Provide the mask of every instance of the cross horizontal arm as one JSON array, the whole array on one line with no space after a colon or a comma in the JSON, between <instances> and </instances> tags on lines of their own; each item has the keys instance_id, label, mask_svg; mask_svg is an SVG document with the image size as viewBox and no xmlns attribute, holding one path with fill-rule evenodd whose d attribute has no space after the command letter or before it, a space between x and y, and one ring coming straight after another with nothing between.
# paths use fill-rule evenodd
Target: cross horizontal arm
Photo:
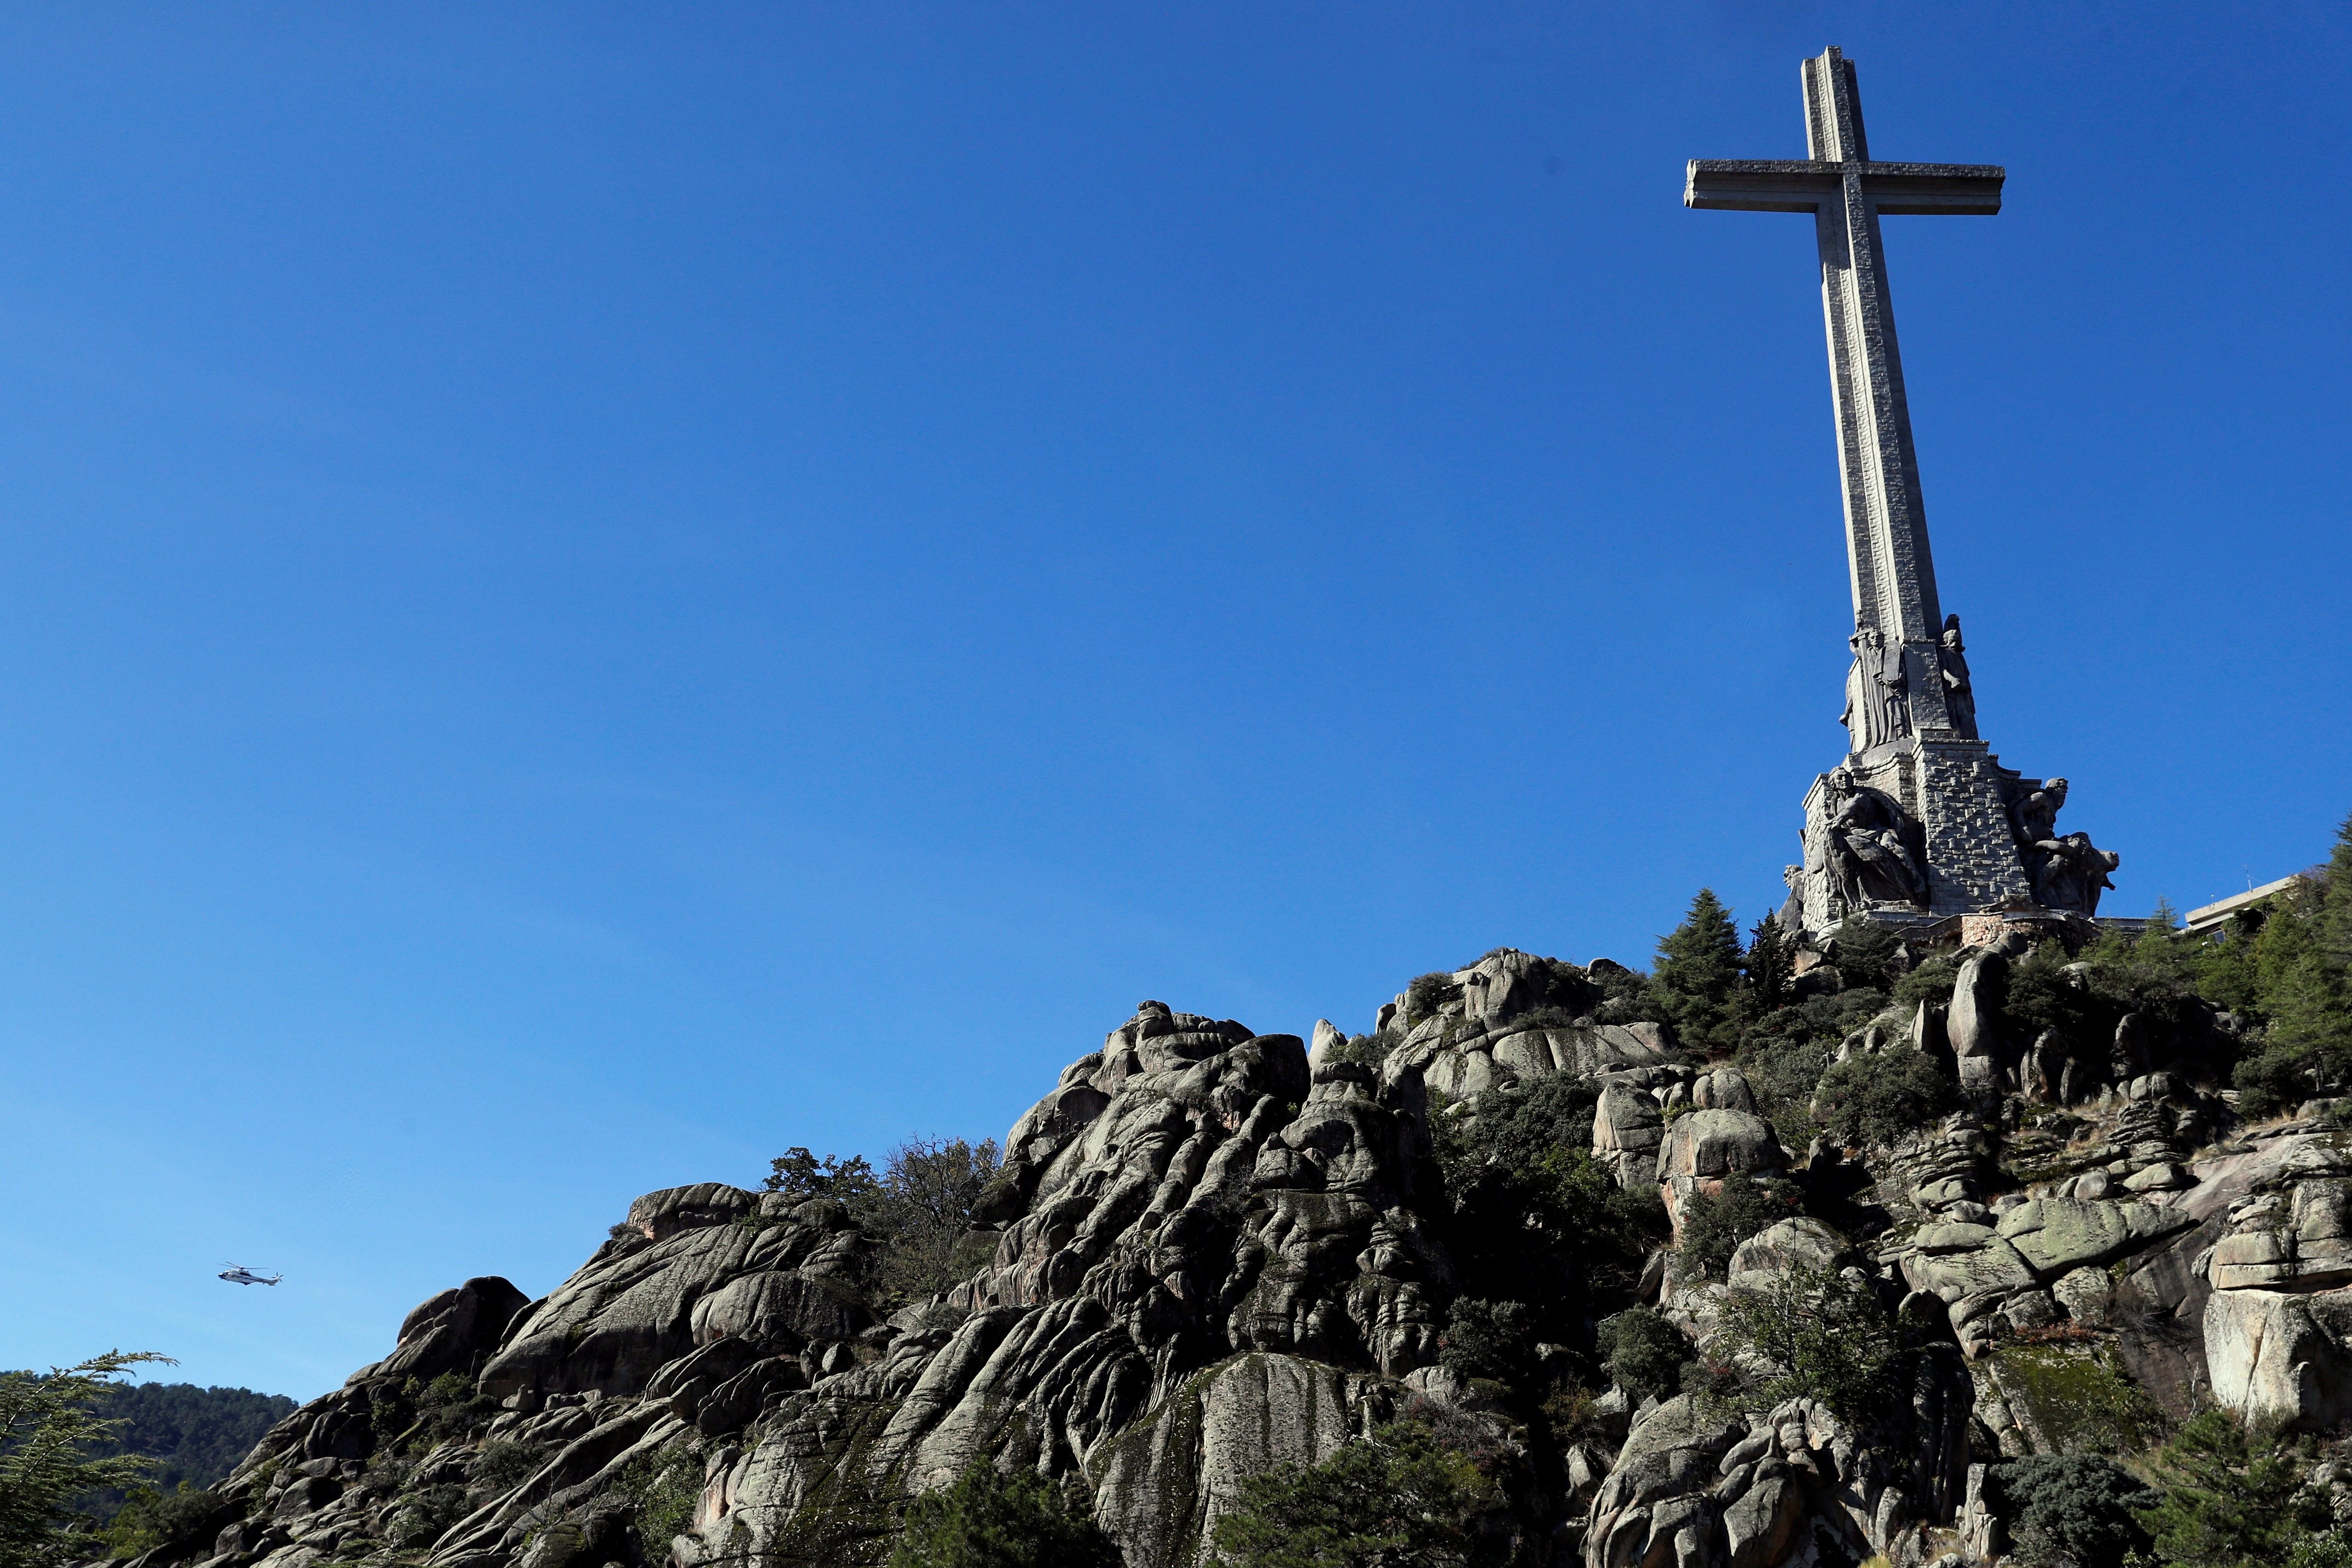
<instances>
[{"instance_id":1,"label":"cross horizontal arm","mask_svg":"<svg viewBox=\"0 0 2352 1568\"><path fill-rule=\"evenodd\" d=\"M1990 216L1999 213L2005 172L2000 166L1889 163L1843 163L1789 160L1693 160L1688 163L1685 205L1696 209L1812 212L1841 188L1847 174L1859 174L1864 191L1880 213L1890 216L1920 215Z\"/></svg>"}]
</instances>

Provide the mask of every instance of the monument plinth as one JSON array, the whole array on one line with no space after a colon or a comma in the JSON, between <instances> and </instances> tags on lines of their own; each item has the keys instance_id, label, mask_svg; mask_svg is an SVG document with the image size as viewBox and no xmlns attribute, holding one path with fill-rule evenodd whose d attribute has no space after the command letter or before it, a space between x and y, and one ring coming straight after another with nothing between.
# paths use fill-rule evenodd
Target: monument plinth
<instances>
[{"instance_id":1,"label":"monument plinth","mask_svg":"<svg viewBox=\"0 0 2352 1568\"><path fill-rule=\"evenodd\" d=\"M1782 923L1820 934L1853 914L1895 923L1933 925L1968 915L2090 920L2118 858L2054 826L2066 781L2029 779L2001 765L1978 732L1975 700L1958 616L1945 616L1937 595L1883 251L1881 216L1998 214L2005 172L1998 166L1873 162L1868 153L1853 66L1833 47L1802 65L1809 157L1801 161L1691 161L1684 200L1690 208L1810 213L1816 222L1854 619L1843 714L1851 742L1845 762L1817 778L1805 798L1804 860L1788 868L1790 895Z\"/></svg>"}]
</instances>

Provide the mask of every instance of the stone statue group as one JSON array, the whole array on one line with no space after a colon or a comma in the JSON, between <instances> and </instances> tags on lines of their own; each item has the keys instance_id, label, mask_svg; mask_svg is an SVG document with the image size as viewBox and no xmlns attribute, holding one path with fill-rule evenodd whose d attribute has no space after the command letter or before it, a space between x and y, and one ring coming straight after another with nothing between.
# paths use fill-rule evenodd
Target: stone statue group
<instances>
[{"instance_id":1,"label":"stone statue group","mask_svg":"<svg viewBox=\"0 0 2352 1568\"><path fill-rule=\"evenodd\" d=\"M1892 794L1860 783L1850 766L1842 765L1828 774L1824 829L1810 846L1807 871L1826 875L1848 911L1891 905L1927 908L1930 902L1925 827ZM2004 798L2008 824L2035 903L2046 909L2093 917L2120 856L2095 847L2085 833L2059 834L2055 819L2067 795L2067 780L2054 778ZM1844 715L1856 754L1911 733L1905 648L1867 626L1854 633ZM1975 706L1958 616L1947 617L1934 663L1955 731L1965 739L1976 739Z\"/></svg>"},{"instance_id":2,"label":"stone statue group","mask_svg":"<svg viewBox=\"0 0 2352 1568\"><path fill-rule=\"evenodd\" d=\"M1875 626L1858 627L1849 640L1853 657L1846 682L1846 706L1839 720L1851 731L1853 750L1859 754L1912 733L1905 647L1901 643L1889 641ZM1953 732L1965 739L1978 739L1973 695L1958 616L1947 616L1935 658Z\"/></svg>"}]
</instances>

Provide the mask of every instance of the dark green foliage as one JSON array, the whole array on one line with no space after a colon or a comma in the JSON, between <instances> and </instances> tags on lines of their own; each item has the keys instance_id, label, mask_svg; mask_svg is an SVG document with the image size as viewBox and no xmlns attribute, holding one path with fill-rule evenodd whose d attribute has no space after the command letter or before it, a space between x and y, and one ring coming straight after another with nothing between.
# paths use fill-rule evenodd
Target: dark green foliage
<instances>
[{"instance_id":1,"label":"dark green foliage","mask_svg":"<svg viewBox=\"0 0 2352 1568\"><path fill-rule=\"evenodd\" d=\"M831 1155L818 1159L806 1148L794 1146L772 1163L772 1173L763 1183L764 1191L781 1193L793 1201L827 1198L853 1205L872 1197L880 1187L869 1163L860 1155L844 1161Z\"/></svg>"},{"instance_id":2,"label":"dark green foliage","mask_svg":"<svg viewBox=\"0 0 2352 1568\"><path fill-rule=\"evenodd\" d=\"M2231 1413L2211 1409L2190 1419L2147 1466L2162 1494L2159 1501L2135 1513L2137 1522L2153 1537L2156 1558L2171 1568L2246 1568L2276 1563L2329 1521L2325 1504L2304 1489L2298 1466L2271 1443L2254 1441Z\"/></svg>"},{"instance_id":3,"label":"dark green foliage","mask_svg":"<svg viewBox=\"0 0 2352 1568\"><path fill-rule=\"evenodd\" d=\"M1682 1369L1695 1355L1690 1342L1668 1320L1652 1309L1636 1306L1616 1314L1601 1323L1597 1339L1609 1378L1638 1396L1665 1397L1679 1386Z\"/></svg>"},{"instance_id":4,"label":"dark green foliage","mask_svg":"<svg viewBox=\"0 0 2352 1568\"><path fill-rule=\"evenodd\" d=\"M1812 997L1750 1019L1743 1029L1735 1060L1757 1095L1758 1110L1773 1122L1785 1142L1801 1149L1811 1141L1814 1129L1811 1107L1815 1089L1840 1040L1879 1013L1886 999L1882 993L1865 988Z\"/></svg>"},{"instance_id":5,"label":"dark green foliage","mask_svg":"<svg viewBox=\"0 0 2352 1568\"><path fill-rule=\"evenodd\" d=\"M1602 1024L1620 1024L1662 1017L1662 1011L1652 1000L1647 975L1612 963L1596 960L1588 972L1591 982L1601 989L1601 1001L1593 1016Z\"/></svg>"},{"instance_id":6,"label":"dark green foliage","mask_svg":"<svg viewBox=\"0 0 2352 1568\"><path fill-rule=\"evenodd\" d=\"M1832 1271L1800 1268L1772 1276L1764 1288L1735 1289L1725 1298L1719 1325L1727 1360L1739 1366L1759 1365L1769 1370L1756 1395L1760 1407L1799 1395L1812 1397L1849 1419L1866 1415L1881 1406L1895 1390L1904 1349L1897 1327L1865 1281Z\"/></svg>"},{"instance_id":7,"label":"dark green foliage","mask_svg":"<svg viewBox=\"0 0 2352 1568\"><path fill-rule=\"evenodd\" d=\"M1000 1167L999 1149L992 1139L972 1144L964 1140L913 1139L892 1151L876 1191L851 1206L862 1227L886 1242L876 1267L877 1287L884 1303L920 1300L950 1287L985 1262L994 1240L971 1237L973 1208Z\"/></svg>"},{"instance_id":8,"label":"dark green foliage","mask_svg":"<svg viewBox=\"0 0 2352 1568\"><path fill-rule=\"evenodd\" d=\"M2242 1110L2250 1117L2274 1114L2315 1091L2335 1093L2352 1081L2352 818L2346 819L2327 866L2305 876L2271 901L2250 942L2242 927L2210 947L2199 968L2200 982L2216 984L2235 1007L2251 979L2252 1013L2266 1024L2263 1049L2237 1068Z\"/></svg>"},{"instance_id":9,"label":"dark green foliage","mask_svg":"<svg viewBox=\"0 0 2352 1568\"><path fill-rule=\"evenodd\" d=\"M1238 1509L1219 1521L1212 1537L1220 1563L1231 1568L1372 1568L1376 1565L1465 1565L1485 1561L1475 1529L1478 1515L1499 1505L1498 1490L1463 1453L1443 1447L1427 1426L1408 1420L1381 1426L1366 1441L1350 1443L1311 1469L1289 1466L1244 1479Z\"/></svg>"},{"instance_id":10,"label":"dark green foliage","mask_svg":"<svg viewBox=\"0 0 2352 1568\"><path fill-rule=\"evenodd\" d=\"M135 1363L168 1361L155 1353L110 1352L69 1368L54 1368L47 1374L21 1372L0 1374L0 1568L37 1568L66 1554L67 1534L79 1520L71 1506L77 1497L100 1489L125 1488L141 1482L151 1468L145 1459L119 1453L93 1457L90 1447L116 1440L121 1429L93 1412L117 1387L116 1378Z\"/></svg>"},{"instance_id":11,"label":"dark green foliage","mask_svg":"<svg viewBox=\"0 0 2352 1568\"><path fill-rule=\"evenodd\" d=\"M2146 1551L2152 1542L2133 1513L2157 1504L2159 1497L2113 1460L2091 1455L2037 1455L1993 1466L1989 1474L1993 1505L2008 1524L2018 1554L2031 1561L2054 1562L2061 1552L2082 1568L2121 1568L2127 1554Z\"/></svg>"},{"instance_id":12,"label":"dark green foliage","mask_svg":"<svg viewBox=\"0 0 2352 1568\"><path fill-rule=\"evenodd\" d=\"M123 1423L113 1438L91 1446L92 1457L119 1453L139 1454L155 1461L149 1489L161 1500L176 1496L184 1485L199 1490L226 1477L271 1427L295 1409L292 1399L242 1389L177 1384L120 1384L101 1399L95 1412L104 1420ZM76 1509L104 1522L127 1500L121 1489L105 1489L77 1499Z\"/></svg>"},{"instance_id":13,"label":"dark green foliage","mask_svg":"<svg viewBox=\"0 0 2352 1568\"><path fill-rule=\"evenodd\" d=\"M424 1453L441 1443L465 1436L497 1414L497 1401L478 1394L472 1381L456 1373L444 1373L423 1385L415 1378L406 1379L398 1388L378 1388L371 1410L371 1422L378 1445L411 1456Z\"/></svg>"},{"instance_id":14,"label":"dark green foliage","mask_svg":"<svg viewBox=\"0 0 2352 1568\"><path fill-rule=\"evenodd\" d=\"M1514 1302L1526 1309L1526 1339L1578 1347L1590 1342L1590 1322L1627 1301L1650 1251L1667 1233L1664 1211L1654 1189L1622 1191L1610 1170L1590 1155L1592 1089L1561 1077L1548 1077L1525 1090L1482 1095L1477 1122L1465 1131L1458 1120L1442 1115L1433 1119L1450 1215L1448 1242L1460 1268L1463 1296L1475 1302ZM1501 1373L1528 1402L1541 1397L1542 1389L1522 1384L1534 1368L1524 1363Z\"/></svg>"},{"instance_id":15,"label":"dark green foliage","mask_svg":"<svg viewBox=\"0 0 2352 1568\"><path fill-rule=\"evenodd\" d=\"M1732 1254L1742 1241L1797 1212L1793 1189L1784 1183L1763 1184L1734 1177L1724 1182L1719 1193L1696 1194L1685 1216L1679 1251L1707 1278L1723 1279Z\"/></svg>"},{"instance_id":16,"label":"dark green foliage","mask_svg":"<svg viewBox=\"0 0 2352 1568\"><path fill-rule=\"evenodd\" d=\"M1864 919L1850 918L1832 933L1829 943L1832 959L1849 988L1864 987L1884 992L1891 991L1905 965L1902 940L1893 929Z\"/></svg>"},{"instance_id":17,"label":"dark green foliage","mask_svg":"<svg viewBox=\"0 0 2352 1568\"><path fill-rule=\"evenodd\" d=\"M615 1485L634 1500L632 1520L649 1563L666 1561L670 1541L684 1532L692 1521L702 1489L700 1465L691 1455L676 1451L641 1457L624 1469Z\"/></svg>"},{"instance_id":18,"label":"dark green foliage","mask_svg":"<svg viewBox=\"0 0 2352 1568\"><path fill-rule=\"evenodd\" d=\"M1731 915L1709 888L1696 895L1683 922L1658 942L1657 961L1650 976L1650 995L1685 1047L1730 1046L1735 1039L1730 1016L1745 958Z\"/></svg>"},{"instance_id":19,"label":"dark green foliage","mask_svg":"<svg viewBox=\"0 0 2352 1568\"><path fill-rule=\"evenodd\" d=\"M539 1468L539 1461L529 1448L518 1442L500 1440L484 1444L470 1466L470 1477L476 1482L496 1491L506 1492L519 1485Z\"/></svg>"},{"instance_id":20,"label":"dark green foliage","mask_svg":"<svg viewBox=\"0 0 2352 1568\"><path fill-rule=\"evenodd\" d=\"M2048 942L2011 966L2001 1011L2009 1034L2021 1044L2032 1042L2044 1030L2053 1029L2080 1051L2094 1046L2095 1005L2090 991L2063 972L2068 960L2063 947ZM2107 1020L2107 1032L2112 1033L2113 1019Z\"/></svg>"},{"instance_id":21,"label":"dark green foliage","mask_svg":"<svg viewBox=\"0 0 2352 1568\"><path fill-rule=\"evenodd\" d=\"M1782 931L1777 919L1769 917L1753 927L1748 948L1742 965L1746 1010L1752 1014L1768 1013L1790 1001L1793 978L1793 966L1798 950L1796 940Z\"/></svg>"},{"instance_id":22,"label":"dark green foliage","mask_svg":"<svg viewBox=\"0 0 2352 1568\"><path fill-rule=\"evenodd\" d=\"M1922 1002L1931 1003L1940 1007L1948 1006L1958 974L1958 965L1948 956L1937 955L1927 959L1895 982L1892 994L1892 1002L1906 1019L1914 1016Z\"/></svg>"},{"instance_id":23,"label":"dark green foliage","mask_svg":"<svg viewBox=\"0 0 2352 1568\"><path fill-rule=\"evenodd\" d=\"M828 1200L842 1203L860 1229L878 1242L857 1286L869 1306L882 1312L949 1289L985 1263L994 1240L973 1235L975 1216L984 1202L1003 1196L1001 1152L993 1140L914 1138L892 1150L879 1176L863 1156L818 1158L798 1146L774 1161L765 1186L795 1200ZM772 1218L746 1220L756 1225L778 1223Z\"/></svg>"},{"instance_id":24,"label":"dark green foliage","mask_svg":"<svg viewBox=\"0 0 2352 1568\"><path fill-rule=\"evenodd\" d=\"M1393 1026L1373 1034L1354 1036L1336 1044L1327 1053L1325 1060L1377 1067L1403 1038L1403 1032Z\"/></svg>"},{"instance_id":25,"label":"dark green foliage","mask_svg":"<svg viewBox=\"0 0 2352 1568\"><path fill-rule=\"evenodd\" d=\"M2319 1053L2294 1045L2278 1044L2238 1063L2232 1079L2239 1091L2238 1108L2243 1116L2257 1120L2289 1112L2335 1082L2324 1068Z\"/></svg>"},{"instance_id":26,"label":"dark green foliage","mask_svg":"<svg viewBox=\"0 0 2352 1568\"><path fill-rule=\"evenodd\" d=\"M1948 1114L1958 1101L1958 1088L1937 1063L1921 1052L1895 1045L1874 1054L1857 1056L1828 1068L1816 1089L1815 1111L1822 1127L1840 1144L1852 1148L1888 1143Z\"/></svg>"},{"instance_id":27,"label":"dark green foliage","mask_svg":"<svg viewBox=\"0 0 2352 1568\"><path fill-rule=\"evenodd\" d=\"M154 1548L203 1529L222 1508L222 1500L214 1493L182 1481L169 1490L147 1487L132 1487L115 1509L100 1534L113 1558L135 1558Z\"/></svg>"},{"instance_id":28,"label":"dark green foliage","mask_svg":"<svg viewBox=\"0 0 2352 1568\"><path fill-rule=\"evenodd\" d=\"M1599 1089L1587 1080L1552 1074L1507 1091L1492 1092L1481 1099L1476 1127L1468 1135L1454 1134L1440 1145L1440 1158L1447 1163L1448 1179L1460 1180L1470 1167L1496 1163L1513 1173L1534 1173L1554 1148L1590 1149ZM1459 1124L1449 1121L1444 1131L1450 1132Z\"/></svg>"},{"instance_id":29,"label":"dark green foliage","mask_svg":"<svg viewBox=\"0 0 2352 1568\"><path fill-rule=\"evenodd\" d=\"M2115 1020L2126 1012L2138 1013L2155 1037L2173 1050L2204 1037L2210 1010L2195 993L2200 942L2176 931L2170 908L2159 902L2145 932L2135 939L2111 930L2080 953L2079 961L2089 966L2089 985L2104 1016L2095 1014L2097 1026L2111 1030Z\"/></svg>"},{"instance_id":30,"label":"dark green foliage","mask_svg":"<svg viewBox=\"0 0 2352 1568\"><path fill-rule=\"evenodd\" d=\"M1415 977L1407 987L1402 1013L1404 1025L1409 1027L1438 1013L1446 1003L1459 997L1460 990L1450 974L1441 972L1433 972Z\"/></svg>"},{"instance_id":31,"label":"dark green foliage","mask_svg":"<svg viewBox=\"0 0 2352 1568\"><path fill-rule=\"evenodd\" d=\"M950 1487L916 1498L908 1509L904 1529L889 1561L891 1568L1116 1568L1124 1559L1088 1515L1072 1509L1056 1488L1030 1469L1003 1471L984 1458L969 1466Z\"/></svg>"},{"instance_id":32,"label":"dark green foliage","mask_svg":"<svg viewBox=\"0 0 2352 1568\"><path fill-rule=\"evenodd\" d=\"M1524 1303L1511 1300L1489 1301L1465 1298L1454 1302L1441 1343L1441 1363L1446 1369L1465 1377L1483 1377L1500 1381L1518 1378L1532 1362L1534 1346L1533 1316Z\"/></svg>"}]
</instances>

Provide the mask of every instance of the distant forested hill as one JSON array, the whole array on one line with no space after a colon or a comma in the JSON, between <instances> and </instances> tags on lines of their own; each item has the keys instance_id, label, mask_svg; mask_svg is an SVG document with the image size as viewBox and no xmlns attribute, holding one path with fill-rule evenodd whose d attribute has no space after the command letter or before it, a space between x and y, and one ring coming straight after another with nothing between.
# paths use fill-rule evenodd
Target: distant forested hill
<instances>
[{"instance_id":1,"label":"distant forested hill","mask_svg":"<svg viewBox=\"0 0 2352 1568\"><path fill-rule=\"evenodd\" d=\"M258 1394L247 1389L148 1383L121 1386L100 1413L107 1418L126 1420L116 1443L102 1451L148 1455L161 1460L151 1485L169 1493L184 1480L202 1489L224 1478L270 1427L293 1411L296 1404L287 1396ZM81 1499L80 1507L100 1520L110 1519L121 1507L124 1494L117 1489Z\"/></svg>"}]
</instances>

